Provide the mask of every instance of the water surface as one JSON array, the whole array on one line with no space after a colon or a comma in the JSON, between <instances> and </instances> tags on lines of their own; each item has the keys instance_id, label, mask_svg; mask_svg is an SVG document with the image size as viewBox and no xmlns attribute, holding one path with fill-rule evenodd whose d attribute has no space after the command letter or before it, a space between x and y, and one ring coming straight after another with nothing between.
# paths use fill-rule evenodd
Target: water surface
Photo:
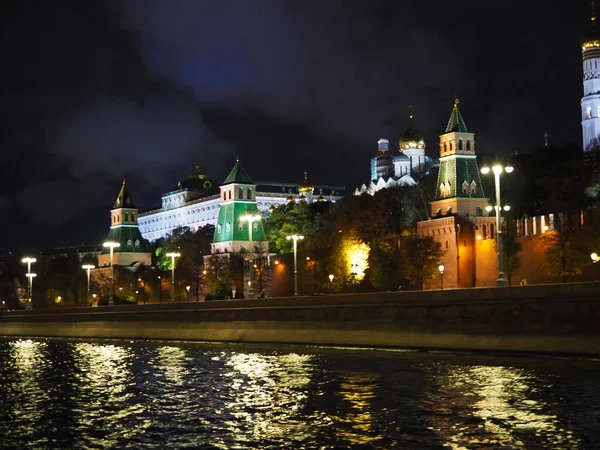
<instances>
[{"instance_id":1,"label":"water surface","mask_svg":"<svg viewBox=\"0 0 600 450\"><path fill-rule=\"evenodd\" d=\"M192 448L205 449L515 449L600 449L600 362L596 359L490 355L443 352L393 351L292 346L166 342L29 339L0 339L0 448L77 449L131 448L140 449Z\"/></svg>"}]
</instances>

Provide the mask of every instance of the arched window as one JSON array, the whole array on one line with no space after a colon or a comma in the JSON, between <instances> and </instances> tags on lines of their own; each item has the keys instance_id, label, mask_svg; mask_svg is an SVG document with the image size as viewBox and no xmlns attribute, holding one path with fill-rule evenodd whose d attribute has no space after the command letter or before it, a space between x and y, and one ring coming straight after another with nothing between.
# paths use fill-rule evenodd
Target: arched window
<instances>
[{"instance_id":1,"label":"arched window","mask_svg":"<svg viewBox=\"0 0 600 450\"><path fill-rule=\"evenodd\" d=\"M450 151L454 150L453 149L453 143L451 142L450 141L449 146Z\"/></svg>"},{"instance_id":2,"label":"arched window","mask_svg":"<svg viewBox=\"0 0 600 450\"><path fill-rule=\"evenodd\" d=\"M130 238L127 242L127 246L128 248L132 248L133 246L133 242Z\"/></svg>"},{"instance_id":3,"label":"arched window","mask_svg":"<svg viewBox=\"0 0 600 450\"><path fill-rule=\"evenodd\" d=\"M482 217L483 215L483 213L481 207L476 207L476 216L478 217Z\"/></svg>"},{"instance_id":4,"label":"arched window","mask_svg":"<svg viewBox=\"0 0 600 450\"><path fill-rule=\"evenodd\" d=\"M588 106L587 109L587 118L590 119L591 117L591 107Z\"/></svg>"},{"instance_id":5,"label":"arched window","mask_svg":"<svg viewBox=\"0 0 600 450\"><path fill-rule=\"evenodd\" d=\"M470 139L467 139L466 146L466 150L469 151L471 150Z\"/></svg>"},{"instance_id":6,"label":"arched window","mask_svg":"<svg viewBox=\"0 0 600 450\"><path fill-rule=\"evenodd\" d=\"M141 241L137 240L135 242L135 247L137 250L140 246L140 242Z\"/></svg>"},{"instance_id":7,"label":"arched window","mask_svg":"<svg viewBox=\"0 0 600 450\"><path fill-rule=\"evenodd\" d=\"M242 200L243 200L244 196L244 191L243 187L239 187L238 192L238 198Z\"/></svg>"},{"instance_id":8,"label":"arched window","mask_svg":"<svg viewBox=\"0 0 600 450\"><path fill-rule=\"evenodd\" d=\"M452 207L448 207L446 213L447 215L451 215L453 214L453 210Z\"/></svg>"},{"instance_id":9,"label":"arched window","mask_svg":"<svg viewBox=\"0 0 600 450\"><path fill-rule=\"evenodd\" d=\"M447 144L445 141L443 145L444 151L445 153L447 150Z\"/></svg>"},{"instance_id":10,"label":"arched window","mask_svg":"<svg viewBox=\"0 0 600 450\"><path fill-rule=\"evenodd\" d=\"M252 190L253 189L249 188L247 190L247 196L248 200L252 200L253 199L252 194Z\"/></svg>"},{"instance_id":11,"label":"arched window","mask_svg":"<svg viewBox=\"0 0 600 450\"><path fill-rule=\"evenodd\" d=\"M470 185L470 192L471 194L475 194L477 190L477 186L474 180L473 180Z\"/></svg>"},{"instance_id":12,"label":"arched window","mask_svg":"<svg viewBox=\"0 0 600 450\"><path fill-rule=\"evenodd\" d=\"M220 223L218 223L217 228L217 232L220 233L221 233L222 229L222 227Z\"/></svg>"},{"instance_id":13,"label":"arched window","mask_svg":"<svg viewBox=\"0 0 600 450\"><path fill-rule=\"evenodd\" d=\"M462 139L459 139L458 142L458 150L463 150L463 144Z\"/></svg>"},{"instance_id":14,"label":"arched window","mask_svg":"<svg viewBox=\"0 0 600 450\"><path fill-rule=\"evenodd\" d=\"M445 244L445 248L448 249L448 242L446 239Z\"/></svg>"},{"instance_id":15,"label":"arched window","mask_svg":"<svg viewBox=\"0 0 600 450\"><path fill-rule=\"evenodd\" d=\"M230 201L231 199L231 190L228 190L228 197Z\"/></svg>"},{"instance_id":16,"label":"arched window","mask_svg":"<svg viewBox=\"0 0 600 450\"><path fill-rule=\"evenodd\" d=\"M243 231L243 222L239 222L238 229L238 231Z\"/></svg>"},{"instance_id":17,"label":"arched window","mask_svg":"<svg viewBox=\"0 0 600 450\"><path fill-rule=\"evenodd\" d=\"M442 211L441 208L438 208L436 212L436 216L439 217L443 216L442 215Z\"/></svg>"},{"instance_id":18,"label":"arched window","mask_svg":"<svg viewBox=\"0 0 600 450\"><path fill-rule=\"evenodd\" d=\"M231 228L230 223L231 222L227 222L226 225L226 232L229 232Z\"/></svg>"}]
</instances>

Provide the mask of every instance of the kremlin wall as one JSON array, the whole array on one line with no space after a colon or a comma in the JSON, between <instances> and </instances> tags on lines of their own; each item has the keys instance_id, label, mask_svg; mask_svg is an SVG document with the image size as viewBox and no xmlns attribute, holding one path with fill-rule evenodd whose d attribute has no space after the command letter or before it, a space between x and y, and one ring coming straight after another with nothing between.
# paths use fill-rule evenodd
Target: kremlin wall
<instances>
[{"instance_id":1,"label":"kremlin wall","mask_svg":"<svg viewBox=\"0 0 600 450\"><path fill-rule=\"evenodd\" d=\"M421 291L257 299L209 302L119 306L96 308L66 308L15 312L10 314L0 314L0 336L41 337L252 342L425 349L517 352L594 355L600 355L600 300L597 295L600 283L575 283L554 285L456 290Z\"/></svg>"}]
</instances>

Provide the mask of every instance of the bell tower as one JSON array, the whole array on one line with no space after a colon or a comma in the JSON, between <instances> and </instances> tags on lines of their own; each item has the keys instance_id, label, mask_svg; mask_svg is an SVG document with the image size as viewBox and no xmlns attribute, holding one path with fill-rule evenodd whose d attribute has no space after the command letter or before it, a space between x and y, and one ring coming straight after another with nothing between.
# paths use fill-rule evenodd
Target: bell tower
<instances>
[{"instance_id":1,"label":"bell tower","mask_svg":"<svg viewBox=\"0 0 600 450\"><path fill-rule=\"evenodd\" d=\"M591 21L589 31L581 40L583 71L583 96L581 100L582 128L583 147L584 151L588 151L600 148L600 34L598 27L595 11L595 2L591 0Z\"/></svg>"}]
</instances>

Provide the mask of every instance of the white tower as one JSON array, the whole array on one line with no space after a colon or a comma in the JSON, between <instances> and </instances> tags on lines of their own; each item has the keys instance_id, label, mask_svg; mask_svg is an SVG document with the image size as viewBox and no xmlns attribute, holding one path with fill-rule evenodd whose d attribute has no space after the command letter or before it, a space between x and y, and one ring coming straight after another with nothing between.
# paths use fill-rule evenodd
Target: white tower
<instances>
[{"instance_id":1,"label":"white tower","mask_svg":"<svg viewBox=\"0 0 600 450\"><path fill-rule=\"evenodd\" d=\"M583 73L583 96L581 102L583 146L584 151L589 151L600 147L600 34L597 27L594 1L590 1L592 10L590 32L581 39L582 51Z\"/></svg>"}]
</instances>

